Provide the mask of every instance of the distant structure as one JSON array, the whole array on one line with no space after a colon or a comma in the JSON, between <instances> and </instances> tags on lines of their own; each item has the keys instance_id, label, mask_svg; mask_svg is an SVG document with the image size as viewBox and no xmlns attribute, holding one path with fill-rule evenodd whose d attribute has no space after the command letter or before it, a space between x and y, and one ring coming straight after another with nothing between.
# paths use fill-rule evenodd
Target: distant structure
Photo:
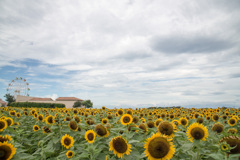
<instances>
[{"instance_id":1,"label":"distant structure","mask_svg":"<svg viewBox=\"0 0 240 160\"><path fill-rule=\"evenodd\" d=\"M28 94L29 90L30 92L29 83L26 81L27 80L21 77L17 77L9 83L7 89L7 93L14 96L15 100L16 99L18 95L27 96L29 96L29 92Z\"/></svg>"},{"instance_id":2,"label":"distant structure","mask_svg":"<svg viewBox=\"0 0 240 160\"><path fill-rule=\"evenodd\" d=\"M0 107L6 107L7 106L7 102L3 101L4 100L0 99Z\"/></svg>"},{"instance_id":3,"label":"distant structure","mask_svg":"<svg viewBox=\"0 0 240 160\"><path fill-rule=\"evenodd\" d=\"M58 103L65 104L66 108L72 108L75 102L78 101L84 101L84 100L74 97L61 97L57 98L54 102L54 100L50 98L45 98L35 97L25 96L17 95L16 102L29 102L44 103Z\"/></svg>"}]
</instances>

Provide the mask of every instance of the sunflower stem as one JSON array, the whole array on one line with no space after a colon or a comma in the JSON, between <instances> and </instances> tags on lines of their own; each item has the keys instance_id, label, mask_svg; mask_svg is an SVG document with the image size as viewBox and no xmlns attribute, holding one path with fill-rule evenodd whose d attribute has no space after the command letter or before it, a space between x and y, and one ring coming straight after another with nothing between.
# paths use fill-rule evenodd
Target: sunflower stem
<instances>
[{"instance_id":1,"label":"sunflower stem","mask_svg":"<svg viewBox=\"0 0 240 160\"><path fill-rule=\"evenodd\" d=\"M226 152L225 155L225 160L228 160L228 157Z\"/></svg>"},{"instance_id":2,"label":"sunflower stem","mask_svg":"<svg viewBox=\"0 0 240 160\"><path fill-rule=\"evenodd\" d=\"M200 160L199 153L199 149L197 147L197 160Z\"/></svg>"}]
</instances>

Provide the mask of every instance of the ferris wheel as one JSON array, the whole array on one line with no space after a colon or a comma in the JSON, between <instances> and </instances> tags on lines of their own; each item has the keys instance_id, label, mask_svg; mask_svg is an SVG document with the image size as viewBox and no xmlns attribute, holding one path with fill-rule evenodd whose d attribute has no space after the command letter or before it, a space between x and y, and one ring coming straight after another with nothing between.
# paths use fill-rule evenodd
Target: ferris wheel
<instances>
[{"instance_id":1,"label":"ferris wheel","mask_svg":"<svg viewBox=\"0 0 240 160\"><path fill-rule=\"evenodd\" d=\"M21 76L20 78L16 77L16 79L12 80L11 83L8 84L7 93L15 96L14 97L16 100L17 95L28 96L29 96L28 92L30 91L29 84L26 80L27 79L23 79Z\"/></svg>"}]
</instances>

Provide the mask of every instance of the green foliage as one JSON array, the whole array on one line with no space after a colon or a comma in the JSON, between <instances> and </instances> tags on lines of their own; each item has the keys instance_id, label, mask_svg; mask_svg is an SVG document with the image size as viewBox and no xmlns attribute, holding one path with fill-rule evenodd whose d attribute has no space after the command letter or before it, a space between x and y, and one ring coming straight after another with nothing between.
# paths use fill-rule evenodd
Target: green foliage
<instances>
[{"instance_id":1,"label":"green foliage","mask_svg":"<svg viewBox=\"0 0 240 160\"><path fill-rule=\"evenodd\" d=\"M23 107L28 108L32 107L39 108L65 108L65 104L57 103L43 103L27 102L14 102L10 104L12 105L10 106L15 107Z\"/></svg>"},{"instance_id":2,"label":"green foliage","mask_svg":"<svg viewBox=\"0 0 240 160\"><path fill-rule=\"evenodd\" d=\"M4 97L5 97L7 102L8 102L8 106L11 106L12 103L16 101L14 97L15 96L13 96L10 94L5 94Z\"/></svg>"},{"instance_id":3,"label":"green foliage","mask_svg":"<svg viewBox=\"0 0 240 160\"><path fill-rule=\"evenodd\" d=\"M18 122L20 125L11 125L1 132L1 135L10 135L13 140L9 142L18 150L11 160L67 160L66 152L70 150L74 153L72 160L102 160L106 159L111 160L117 160L121 159L114 155L114 152L109 151L109 142L115 137L121 135L131 146L131 151L129 155L124 155L124 160L149 160L146 155L144 146L147 142L149 137L158 132L157 127L150 128L145 132L137 127L132 127L130 132L127 127L129 126L120 124L121 116L113 116L107 125L109 134L107 137L96 136L95 141L89 145L85 138L85 134L87 130L95 130L96 125L101 124L101 119L107 117L110 112L115 113L115 109L101 110L77 109L36 109L38 115L42 115L46 118L49 114L53 116L57 113L61 116L55 116L53 124L47 124L46 122L34 117L31 113L32 109L26 108L12 108L9 110L0 106L1 116L7 117L11 116L14 122ZM171 142L174 146L175 152L171 160L239 160L240 154L228 154L228 150L222 150L220 145L228 143L219 141L224 137L229 136L237 136L237 141L240 136L227 133L229 128L236 128L239 134L240 128L240 120L234 127L230 126L222 117L217 121L224 125L224 131L221 133L217 133L212 130L212 127L216 122L204 119L203 125L207 127L209 134L205 141L199 140L190 141L186 133L189 126L198 120L193 117L188 119L190 124L186 127L179 124ZM88 114L88 116L80 114L75 114L82 120L78 124L80 130L74 131L69 128L69 121L64 120L69 117L69 114L74 116L75 111L83 112L85 113L98 111L97 115ZM61 143L62 137L66 134L74 138L74 143L72 147L67 150ZM141 117L147 120L151 117L153 122L158 119L155 115L145 114ZM21 113L21 117L13 116L8 112L13 109L17 113ZM229 111L225 110L218 115L222 115L228 112L231 114L238 112L238 109ZM179 111L194 113L198 110L183 109ZM50 133L43 133L43 127L50 127ZM91 126L87 123L89 117L96 123ZM133 111L133 116L139 116L139 113L144 113L144 111ZM36 133L33 129L33 125L38 125L40 129ZM161 110L156 110L152 109L151 112L157 112L166 111L165 109ZM166 117L162 121L173 121ZM141 122L140 120L136 125L138 126ZM186 116L186 114L183 114L179 117ZM138 130L138 132L133 132L133 130ZM25 115L26 111L30 114ZM125 113L128 111L124 109ZM177 121L179 118L175 118ZM234 148L235 146L229 148Z\"/></svg>"},{"instance_id":4,"label":"green foliage","mask_svg":"<svg viewBox=\"0 0 240 160\"><path fill-rule=\"evenodd\" d=\"M73 108L81 107L82 103L81 101L76 101L73 106Z\"/></svg>"},{"instance_id":5,"label":"green foliage","mask_svg":"<svg viewBox=\"0 0 240 160\"><path fill-rule=\"evenodd\" d=\"M86 100L82 102L82 106L83 105L87 108L92 108L93 106L93 102L92 104L91 100Z\"/></svg>"}]
</instances>

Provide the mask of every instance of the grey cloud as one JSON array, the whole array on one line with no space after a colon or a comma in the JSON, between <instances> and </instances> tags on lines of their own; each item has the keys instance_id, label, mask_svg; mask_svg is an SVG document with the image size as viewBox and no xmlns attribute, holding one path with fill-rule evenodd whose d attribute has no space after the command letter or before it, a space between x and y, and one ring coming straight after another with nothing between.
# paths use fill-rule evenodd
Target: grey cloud
<instances>
[{"instance_id":1,"label":"grey cloud","mask_svg":"<svg viewBox=\"0 0 240 160\"><path fill-rule=\"evenodd\" d=\"M172 69L174 69L188 63L179 60L171 59L171 61L166 63L162 63L160 62L156 64L154 64L149 67L148 68L149 71L164 71Z\"/></svg>"},{"instance_id":2,"label":"grey cloud","mask_svg":"<svg viewBox=\"0 0 240 160\"><path fill-rule=\"evenodd\" d=\"M232 74L231 73L230 78L240 78L240 73L234 73L236 74Z\"/></svg>"},{"instance_id":3,"label":"grey cloud","mask_svg":"<svg viewBox=\"0 0 240 160\"><path fill-rule=\"evenodd\" d=\"M137 53L139 52L128 52L123 54L113 57L115 58L112 59L116 59L118 60L120 59L128 61L132 61L138 59L142 59L147 58L153 56L147 53L141 52Z\"/></svg>"},{"instance_id":4,"label":"grey cloud","mask_svg":"<svg viewBox=\"0 0 240 160\"><path fill-rule=\"evenodd\" d=\"M180 94L188 96L195 96L200 94L198 92L190 91L185 91Z\"/></svg>"},{"instance_id":5,"label":"grey cloud","mask_svg":"<svg viewBox=\"0 0 240 160\"><path fill-rule=\"evenodd\" d=\"M225 94L225 92L215 91L217 92L212 92L213 95L221 95Z\"/></svg>"},{"instance_id":6,"label":"grey cloud","mask_svg":"<svg viewBox=\"0 0 240 160\"><path fill-rule=\"evenodd\" d=\"M155 37L151 40L150 44L152 49L158 52L169 53L169 54L186 53L209 53L213 52L222 51L230 48L234 45L232 43L226 40L222 40L217 38L211 37L207 37L199 36L191 37L190 35L186 36L172 35L167 37L161 36Z\"/></svg>"}]
</instances>

